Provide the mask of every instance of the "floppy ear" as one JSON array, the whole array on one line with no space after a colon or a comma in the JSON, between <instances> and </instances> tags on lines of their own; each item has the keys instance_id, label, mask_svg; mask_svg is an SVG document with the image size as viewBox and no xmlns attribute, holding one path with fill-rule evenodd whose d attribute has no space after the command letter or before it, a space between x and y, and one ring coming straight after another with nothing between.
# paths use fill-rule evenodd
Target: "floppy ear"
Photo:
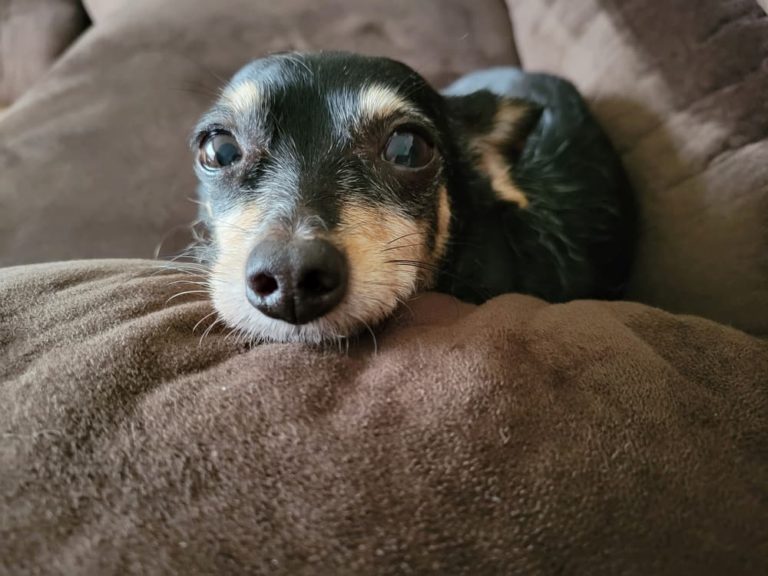
<instances>
[{"instance_id":1,"label":"floppy ear","mask_svg":"<svg viewBox=\"0 0 768 576\"><path fill-rule=\"evenodd\" d=\"M538 123L543 110L541 106L531 101L500 96L487 90L481 90L467 95L445 97L449 113L454 123L454 128L458 128L468 143L479 147L494 146L513 163L520 157L528 139Z\"/></svg>"},{"instance_id":2,"label":"floppy ear","mask_svg":"<svg viewBox=\"0 0 768 576\"><path fill-rule=\"evenodd\" d=\"M445 97L448 113L452 120L453 127L459 134L476 169L488 178L495 193L500 199L515 203L524 208L528 202L524 194L517 188L510 173L523 154L529 138L538 124L543 110L539 105L525 100L503 97L486 90L481 90L466 95Z\"/></svg>"}]
</instances>

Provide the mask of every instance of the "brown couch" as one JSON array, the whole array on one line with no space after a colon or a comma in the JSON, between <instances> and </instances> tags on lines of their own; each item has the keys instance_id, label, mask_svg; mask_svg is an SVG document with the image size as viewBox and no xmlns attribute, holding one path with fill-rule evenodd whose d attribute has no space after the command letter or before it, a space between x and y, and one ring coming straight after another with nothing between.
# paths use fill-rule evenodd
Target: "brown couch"
<instances>
[{"instance_id":1,"label":"brown couch","mask_svg":"<svg viewBox=\"0 0 768 576\"><path fill-rule=\"evenodd\" d=\"M76 0L35 0L49 26L27 26L23 41L55 50L5 50L8 26L17 29L20 0L0 0L1 71L21 53L39 54L26 76L0 74L0 95L22 93L0 117L0 266L0 301L0 574L763 574L768 572L768 389L768 273L768 17L754 0L685 2L493 0L322 0L188 2L89 0L86 17ZM285 48L343 48L401 57L439 85L470 69L514 62L567 76L579 85L623 155L643 208L643 235L629 302L552 304L512 294L475 307L435 293L419 297L377 332L339 351L276 344L248 347L212 322L210 303L193 289L189 277L160 271L151 255L171 253L186 241L185 225L194 217L192 172L185 142L189 127L227 75L254 55Z\"/></svg>"}]
</instances>

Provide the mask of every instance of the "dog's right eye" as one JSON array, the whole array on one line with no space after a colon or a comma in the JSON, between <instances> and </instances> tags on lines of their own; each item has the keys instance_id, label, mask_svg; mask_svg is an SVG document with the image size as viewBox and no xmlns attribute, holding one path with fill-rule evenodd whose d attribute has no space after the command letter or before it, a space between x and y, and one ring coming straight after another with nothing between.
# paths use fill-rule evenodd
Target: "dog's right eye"
<instances>
[{"instance_id":1,"label":"dog's right eye","mask_svg":"<svg viewBox=\"0 0 768 576\"><path fill-rule=\"evenodd\" d=\"M434 154L433 146L429 143L420 135L417 132L404 129L393 131L386 144L382 153L382 157L388 162L402 168L411 169L416 169L421 168L430 163Z\"/></svg>"},{"instance_id":2,"label":"dog's right eye","mask_svg":"<svg viewBox=\"0 0 768 576\"><path fill-rule=\"evenodd\" d=\"M229 166L239 161L242 157L242 152L235 138L231 133L224 131L216 131L208 134L201 142L199 158L202 165L210 169L216 169Z\"/></svg>"}]
</instances>

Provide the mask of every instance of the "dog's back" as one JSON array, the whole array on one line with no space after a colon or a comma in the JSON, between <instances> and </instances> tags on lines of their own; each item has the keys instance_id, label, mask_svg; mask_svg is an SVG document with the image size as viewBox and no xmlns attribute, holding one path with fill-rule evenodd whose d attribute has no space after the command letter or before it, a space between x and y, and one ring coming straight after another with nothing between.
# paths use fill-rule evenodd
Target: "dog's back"
<instances>
[{"instance_id":1,"label":"dog's back","mask_svg":"<svg viewBox=\"0 0 768 576\"><path fill-rule=\"evenodd\" d=\"M504 292L525 292L556 302L579 298L619 298L630 271L636 234L636 213L630 186L618 155L574 86L564 79L544 74L529 74L515 68L498 68L471 73L442 91L468 143L463 147L469 150L467 189L456 193L461 199L460 223L452 237L454 249L448 259L451 268L441 277L439 288L469 300L480 301ZM522 197L498 201L505 191L494 190L495 201L488 202L483 187L500 187L488 169L488 147L473 152L472 142L486 138L506 118L498 112L506 105L528 108L506 140L491 142L491 151L502 154L509 170L510 182ZM482 175L478 180L470 174L476 171Z\"/></svg>"}]
</instances>

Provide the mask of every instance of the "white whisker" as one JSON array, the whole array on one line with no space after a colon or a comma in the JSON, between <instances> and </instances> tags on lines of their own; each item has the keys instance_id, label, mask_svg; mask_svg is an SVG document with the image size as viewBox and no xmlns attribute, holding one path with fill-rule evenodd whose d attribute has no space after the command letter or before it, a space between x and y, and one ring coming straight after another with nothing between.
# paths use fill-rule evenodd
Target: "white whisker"
<instances>
[{"instance_id":1,"label":"white whisker","mask_svg":"<svg viewBox=\"0 0 768 576\"><path fill-rule=\"evenodd\" d=\"M216 309L214 311L206 315L197 322L194 326L191 332L195 332L199 325L203 323L206 319L213 315L217 314L217 313Z\"/></svg>"}]
</instances>

